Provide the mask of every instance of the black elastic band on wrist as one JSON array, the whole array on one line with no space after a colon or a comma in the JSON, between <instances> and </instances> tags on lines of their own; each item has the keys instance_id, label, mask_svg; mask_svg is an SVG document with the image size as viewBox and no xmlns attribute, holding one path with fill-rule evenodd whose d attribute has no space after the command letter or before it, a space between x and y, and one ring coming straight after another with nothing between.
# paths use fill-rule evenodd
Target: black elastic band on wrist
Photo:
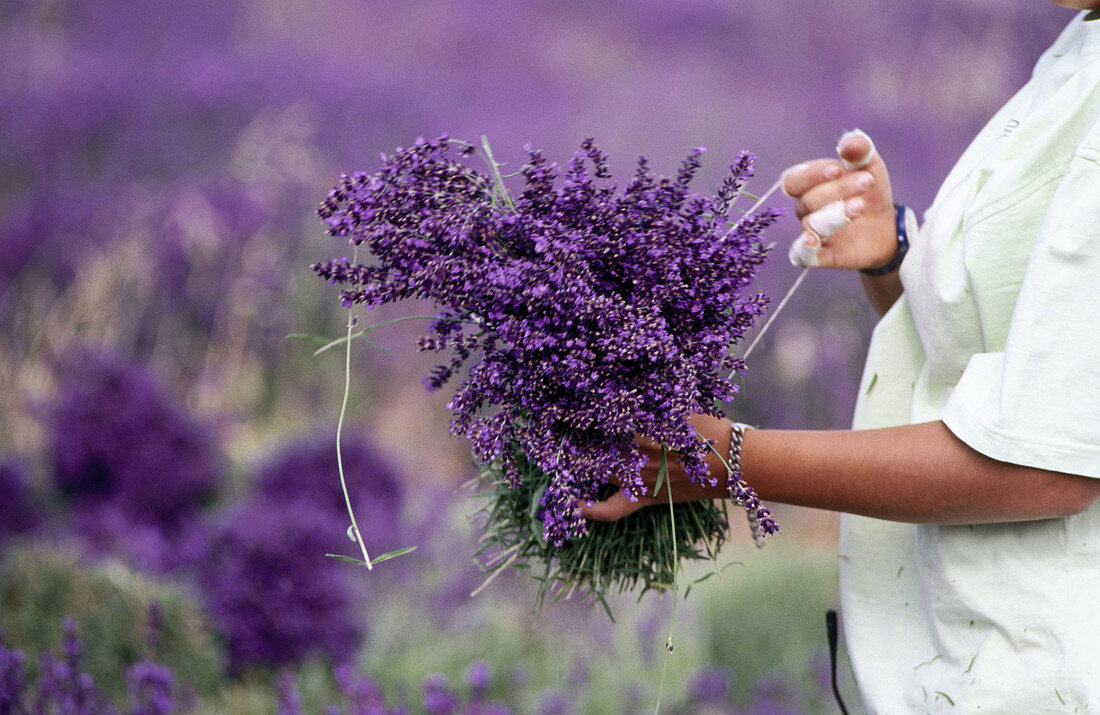
<instances>
[{"instance_id":1,"label":"black elastic band on wrist","mask_svg":"<svg viewBox=\"0 0 1100 715\"><path fill-rule=\"evenodd\" d=\"M871 276L882 276L891 273L899 268L909 248L906 226L906 207L902 204L895 204L897 239L897 246L895 254L887 264L879 268L873 269L860 269L861 273Z\"/></svg>"}]
</instances>

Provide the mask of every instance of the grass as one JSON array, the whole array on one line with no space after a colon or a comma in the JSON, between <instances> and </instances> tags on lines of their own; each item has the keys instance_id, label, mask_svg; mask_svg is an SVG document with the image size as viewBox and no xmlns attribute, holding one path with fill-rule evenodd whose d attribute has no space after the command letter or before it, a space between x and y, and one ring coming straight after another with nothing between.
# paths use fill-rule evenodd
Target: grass
<instances>
[{"instance_id":1,"label":"grass","mask_svg":"<svg viewBox=\"0 0 1100 715\"><path fill-rule=\"evenodd\" d=\"M577 600L547 604L540 615L531 611L539 585L522 573L506 573L474 598L467 594L478 583L474 567L466 561L473 538L458 520L448 520L433 544L426 543L399 569L380 569L368 576L373 586L361 612L369 634L355 664L357 673L371 677L381 686L389 705L407 704L410 713L421 713L421 685L427 676L441 672L461 695L468 693L464 675L475 661L485 660L493 675L488 697L519 712L535 712L547 693L563 692L578 711L598 715L653 711L672 606L671 593L612 594L607 598L618 620L612 624L601 609ZM154 600L165 609L165 636L156 656L199 690L199 712L274 714L276 674L257 668L234 680L225 675L220 644L188 591L144 578L116 563L92 565L52 548L10 544L0 566L0 629L8 646L26 649L32 663L42 647L57 647L62 616L72 614L86 643L88 670L117 694L125 668L141 653L145 612ZM728 668L734 674L729 706L749 707L759 695L760 683L781 682L783 703L800 712L829 712L834 708L817 675L825 652L824 610L836 605L836 553L775 539L763 551L733 542L718 557L719 574L694 585L679 605L675 652L669 657L662 712L693 712L688 697L691 679L703 668ZM322 712L327 704L341 702L329 662L309 661L298 666L297 683L306 712ZM680 588L715 570L713 563L685 567ZM842 676L849 704L856 703L849 674Z\"/></svg>"}]
</instances>

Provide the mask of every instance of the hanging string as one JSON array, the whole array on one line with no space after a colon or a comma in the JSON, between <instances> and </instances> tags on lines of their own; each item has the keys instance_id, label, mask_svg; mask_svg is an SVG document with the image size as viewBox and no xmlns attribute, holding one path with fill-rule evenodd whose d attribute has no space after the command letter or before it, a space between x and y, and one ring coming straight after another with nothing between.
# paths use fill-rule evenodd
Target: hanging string
<instances>
[{"instance_id":1,"label":"hanging string","mask_svg":"<svg viewBox=\"0 0 1100 715\"><path fill-rule=\"evenodd\" d=\"M804 268L790 288L772 312L761 329L755 336L741 357L742 360L746 360L782 310L808 274L809 268ZM743 215L741 220L755 212L770 196L782 186L783 179L782 175L762 197ZM727 379L732 379L737 373L736 369L730 373Z\"/></svg>"},{"instance_id":2,"label":"hanging string","mask_svg":"<svg viewBox=\"0 0 1100 715\"><path fill-rule=\"evenodd\" d=\"M765 192L749 210L745 212L734 227L735 228L747 217L751 215L776 191L782 186L783 176L781 175L779 179L775 182L767 192Z\"/></svg>"},{"instance_id":3,"label":"hanging string","mask_svg":"<svg viewBox=\"0 0 1100 715\"><path fill-rule=\"evenodd\" d=\"M772 312L768 319L749 345L742 356L742 359L747 359L750 354L795 292L809 273L810 268L803 268L794 282Z\"/></svg>"}]
</instances>

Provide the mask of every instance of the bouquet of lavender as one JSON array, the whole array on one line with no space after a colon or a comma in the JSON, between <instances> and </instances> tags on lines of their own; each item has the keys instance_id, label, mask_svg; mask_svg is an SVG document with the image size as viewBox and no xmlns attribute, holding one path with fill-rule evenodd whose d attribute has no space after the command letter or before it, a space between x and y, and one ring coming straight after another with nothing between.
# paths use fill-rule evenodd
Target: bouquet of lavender
<instances>
[{"instance_id":1,"label":"bouquet of lavender","mask_svg":"<svg viewBox=\"0 0 1100 715\"><path fill-rule=\"evenodd\" d=\"M673 178L653 176L644 158L622 191L611 185L607 157L588 139L563 170L528 146L521 192L510 194L486 141L481 147L489 172L479 173L466 162L477 146L443 137L396 150L376 173L343 176L318 211L331 234L356 246L356 255L313 264L316 274L342 287L342 304L371 306L411 298L431 300L440 308L419 348L450 354L424 381L428 389L438 389L468 363L450 404L452 433L467 436L495 501L488 507L487 542L500 546L502 557L490 569L545 560L544 586L580 586L599 597L609 586L669 588L675 566L667 556L671 544L652 539L665 519L646 508L622 521L639 528L624 537L622 526L589 525L576 505L603 495L612 476L630 496L646 493L640 474L644 461L633 440L640 433L664 445L693 479L711 481L704 458L711 447L687 422L692 413L721 414L718 404L732 399L738 388L728 379L746 366L728 352L765 308L766 297L746 292L767 252L761 234L780 214L770 207L732 221L728 217L753 167L753 157L743 151L713 197L689 192L703 149L693 150ZM677 505L681 557L703 557L692 545L703 541L710 557L727 532L724 508L703 503ZM769 514L754 500L753 509L768 534L777 530ZM357 260L361 246L369 250L370 261Z\"/></svg>"}]
</instances>

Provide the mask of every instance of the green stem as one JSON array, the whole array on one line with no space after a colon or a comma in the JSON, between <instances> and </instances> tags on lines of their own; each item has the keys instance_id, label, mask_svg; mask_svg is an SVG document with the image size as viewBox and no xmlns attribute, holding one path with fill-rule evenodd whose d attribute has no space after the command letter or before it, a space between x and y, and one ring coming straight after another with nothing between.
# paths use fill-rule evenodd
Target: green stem
<instances>
[{"instance_id":1,"label":"green stem","mask_svg":"<svg viewBox=\"0 0 1100 715\"><path fill-rule=\"evenodd\" d=\"M487 158L487 162L493 179L494 187L494 197L510 208L515 208L515 204L504 183L500 170L501 165L496 162L493 156L487 136L483 134L482 139L482 148Z\"/></svg>"},{"instance_id":2,"label":"green stem","mask_svg":"<svg viewBox=\"0 0 1100 715\"><path fill-rule=\"evenodd\" d=\"M668 492L672 550L673 554L673 578L672 582L673 606L669 634L666 643L666 655L662 665L656 702L654 711L655 715L660 712L660 708L666 677L668 663L673 651L673 635L675 627L678 601L678 589L677 582L678 562L675 517L671 487L671 481L668 476L667 455L666 448L662 444L660 470L665 476L664 481Z\"/></svg>"},{"instance_id":3,"label":"green stem","mask_svg":"<svg viewBox=\"0 0 1100 715\"><path fill-rule=\"evenodd\" d=\"M345 359L345 380L343 398L337 426L336 440L338 472L348 513L351 521L351 529L356 541L360 546L364 562L368 570L372 570L373 566L359 530L347 487L342 458L342 432L348 405L351 377L351 354L352 332L354 325L354 317L351 307L348 311ZM354 253L353 262L357 262L358 246Z\"/></svg>"}]
</instances>

